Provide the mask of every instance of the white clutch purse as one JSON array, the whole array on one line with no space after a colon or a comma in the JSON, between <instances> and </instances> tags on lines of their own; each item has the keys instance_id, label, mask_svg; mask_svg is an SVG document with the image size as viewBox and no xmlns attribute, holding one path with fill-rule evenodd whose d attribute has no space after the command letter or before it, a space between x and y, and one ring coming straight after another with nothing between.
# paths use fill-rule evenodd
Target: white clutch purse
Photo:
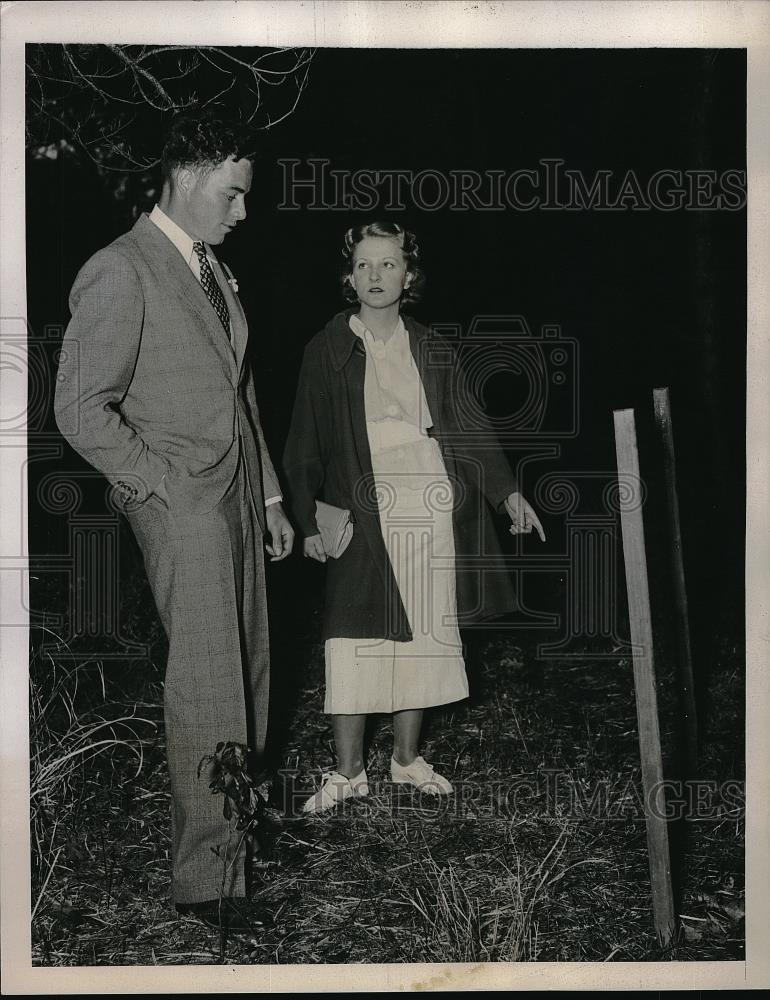
<instances>
[{"instance_id":1,"label":"white clutch purse","mask_svg":"<svg viewBox=\"0 0 770 1000\"><path fill-rule=\"evenodd\" d=\"M349 544L353 533L353 516L350 510L338 507L316 500L316 521L327 556L333 558L341 556Z\"/></svg>"}]
</instances>

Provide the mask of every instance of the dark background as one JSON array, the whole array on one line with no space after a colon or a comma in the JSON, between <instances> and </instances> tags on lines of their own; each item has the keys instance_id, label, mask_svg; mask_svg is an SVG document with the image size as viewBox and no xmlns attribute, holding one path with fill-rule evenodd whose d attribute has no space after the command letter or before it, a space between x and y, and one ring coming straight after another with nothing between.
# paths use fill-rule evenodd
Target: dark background
<instances>
[{"instance_id":1,"label":"dark background","mask_svg":"<svg viewBox=\"0 0 770 1000\"><path fill-rule=\"evenodd\" d=\"M248 200L249 219L220 250L236 274L249 320L263 421L275 458L280 456L303 346L343 304L337 279L342 234L359 216L343 211L281 211L281 158L328 157L333 169L535 170L541 158L558 157L590 178L600 169L611 169L616 183L629 168L643 180L657 170L745 169L745 51L741 50L644 50L399 51L318 50L297 112L273 130ZM745 211L423 211L413 207L392 217L417 231L428 281L424 299L413 311L422 322L467 325L478 314L519 314L536 334L543 324L556 324L579 345L580 431L542 471L615 469L612 408L636 406L642 423L650 416L652 388L668 385L672 398L689 597L698 670L706 672L716 649L742 642L745 467L746 283ZM68 320L67 297L75 275L87 258L130 226L134 204L147 208L140 195L116 198L89 163L63 158L29 161L27 230L29 319L32 340ZM275 593L305 594L309 606L317 602L323 578L316 568L291 561L271 568ZM57 552L63 526L31 501L30 552ZM489 386L487 405L501 410L517 385L503 374ZM557 609L563 597L559 575L534 587L540 602ZM560 546L558 517L542 517L554 552ZM56 440L49 402L37 440ZM31 497L36 480L56 465L40 460L30 468ZM66 467L80 471L84 464L66 448Z\"/></svg>"}]
</instances>

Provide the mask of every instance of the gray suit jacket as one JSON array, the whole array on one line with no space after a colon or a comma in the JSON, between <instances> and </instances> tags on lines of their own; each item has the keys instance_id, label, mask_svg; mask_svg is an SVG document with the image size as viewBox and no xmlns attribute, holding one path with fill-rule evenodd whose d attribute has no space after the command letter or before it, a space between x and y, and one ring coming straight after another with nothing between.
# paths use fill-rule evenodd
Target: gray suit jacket
<instances>
[{"instance_id":1,"label":"gray suit jacket","mask_svg":"<svg viewBox=\"0 0 770 1000\"><path fill-rule=\"evenodd\" d=\"M264 498L280 494L280 487L262 435L252 373L243 360L249 331L239 299L216 267L234 327L232 345L201 285L171 241L143 214L131 230L88 259L78 275L69 298L72 318L64 336L55 401L55 416L61 433L80 454L137 504L144 502L164 476L172 506L190 513L205 513L213 509L226 493L243 460L260 524L264 531Z\"/></svg>"}]
</instances>

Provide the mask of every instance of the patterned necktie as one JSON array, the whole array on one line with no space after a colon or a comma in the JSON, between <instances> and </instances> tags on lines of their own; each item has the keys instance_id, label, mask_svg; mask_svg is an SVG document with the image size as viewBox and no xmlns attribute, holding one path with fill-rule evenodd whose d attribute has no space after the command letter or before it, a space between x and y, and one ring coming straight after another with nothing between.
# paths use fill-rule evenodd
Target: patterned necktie
<instances>
[{"instance_id":1,"label":"patterned necktie","mask_svg":"<svg viewBox=\"0 0 770 1000\"><path fill-rule=\"evenodd\" d=\"M200 266L200 278L201 284L217 314L228 336L230 335L230 314L221 289L216 279L206 254L206 250L203 242L198 241L193 243L193 249L198 258Z\"/></svg>"}]
</instances>

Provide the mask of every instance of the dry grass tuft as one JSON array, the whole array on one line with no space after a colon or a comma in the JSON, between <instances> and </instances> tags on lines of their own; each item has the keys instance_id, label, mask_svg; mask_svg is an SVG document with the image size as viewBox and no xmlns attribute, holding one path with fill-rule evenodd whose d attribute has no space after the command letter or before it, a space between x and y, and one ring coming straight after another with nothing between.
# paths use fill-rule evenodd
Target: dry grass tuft
<instances>
[{"instance_id":1,"label":"dry grass tuft","mask_svg":"<svg viewBox=\"0 0 770 1000\"><path fill-rule=\"evenodd\" d=\"M142 773L145 747L156 734L156 723L137 714L137 707L116 702L114 693L108 697L103 667L97 662L86 660L67 667L48 654L34 651L30 663L29 685L30 763L30 812L33 862L33 921L67 844L62 842L62 835L72 827L75 814L85 805L84 793L99 757L109 756L110 767L125 767L125 758L133 759L134 771L129 773L129 781Z\"/></svg>"}]
</instances>

